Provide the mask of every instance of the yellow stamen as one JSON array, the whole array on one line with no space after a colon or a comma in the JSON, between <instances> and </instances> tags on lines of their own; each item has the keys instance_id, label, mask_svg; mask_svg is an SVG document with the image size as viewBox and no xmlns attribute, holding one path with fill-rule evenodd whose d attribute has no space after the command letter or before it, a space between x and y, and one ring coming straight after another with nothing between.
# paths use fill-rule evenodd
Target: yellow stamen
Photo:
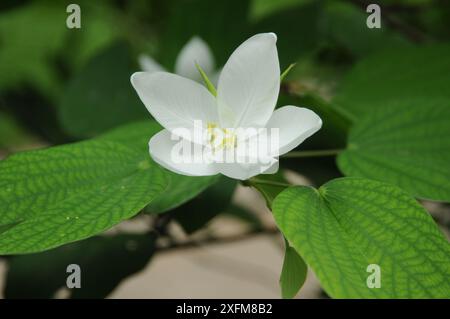
<instances>
[{"instance_id":1,"label":"yellow stamen","mask_svg":"<svg viewBox=\"0 0 450 319\"><path fill-rule=\"evenodd\" d=\"M208 140L212 147L214 152L220 150L224 148L231 148L236 147L237 141L235 133L232 130L219 128L217 124L213 123L207 123L207 132L209 136Z\"/></svg>"}]
</instances>

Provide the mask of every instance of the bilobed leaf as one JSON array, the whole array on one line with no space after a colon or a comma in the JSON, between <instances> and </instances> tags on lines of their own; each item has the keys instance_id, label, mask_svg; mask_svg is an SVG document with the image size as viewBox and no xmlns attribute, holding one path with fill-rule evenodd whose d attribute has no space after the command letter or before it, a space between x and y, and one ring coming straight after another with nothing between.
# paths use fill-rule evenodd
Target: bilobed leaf
<instances>
[{"instance_id":1,"label":"bilobed leaf","mask_svg":"<svg viewBox=\"0 0 450 319\"><path fill-rule=\"evenodd\" d=\"M119 222L136 214L165 190L168 184L168 179L164 171L152 161L146 149L129 142L100 139L35 151L19 153L0 162L0 225L16 224L0 234L0 254L14 254L36 252L88 237L108 229Z\"/></svg>"},{"instance_id":2,"label":"bilobed leaf","mask_svg":"<svg viewBox=\"0 0 450 319\"><path fill-rule=\"evenodd\" d=\"M395 184L417 197L435 200L450 201L450 99L407 99L387 102L382 106L376 107L359 120L351 130L347 149L338 156L338 166L345 175L371 178Z\"/></svg>"},{"instance_id":3,"label":"bilobed leaf","mask_svg":"<svg viewBox=\"0 0 450 319\"><path fill-rule=\"evenodd\" d=\"M360 178L340 178L329 182L318 189L302 186L288 188L277 197L273 204L273 211L277 225L292 245L302 256L318 277L326 292L334 298L450 298L450 245L438 228L431 217L409 194L394 186L376 181ZM366 268L372 264L380 265L381 272L381 288L369 288L366 281L371 274Z\"/></svg>"},{"instance_id":4,"label":"bilobed leaf","mask_svg":"<svg viewBox=\"0 0 450 319\"><path fill-rule=\"evenodd\" d=\"M333 102L345 108L358 117L375 108L383 106L387 101L405 99L410 101L415 98L422 98L424 102L421 107L428 109L427 99L431 102L437 98L450 99L450 91L447 86L450 81L450 45L445 44L398 50L388 50L371 56L363 60L352 69L346 78Z\"/></svg>"},{"instance_id":5,"label":"bilobed leaf","mask_svg":"<svg viewBox=\"0 0 450 319\"><path fill-rule=\"evenodd\" d=\"M286 246L285 253L282 270L280 277L280 282L282 298L289 299L294 298L300 289L303 285L306 279L307 273L307 266L299 254L286 242Z\"/></svg>"},{"instance_id":6,"label":"bilobed leaf","mask_svg":"<svg viewBox=\"0 0 450 319\"><path fill-rule=\"evenodd\" d=\"M59 111L62 124L69 134L79 137L91 137L124 123L132 122L141 119L150 118L150 116L134 91L129 80L132 73L136 70L132 65L129 49L124 43L118 43L103 51L92 59L70 82L64 94Z\"/></svg>"},{"instance_id":7,"label":"bilobed leaf","mask_svg":"<svg viewBox=\"0 0 450 319\"><path fill-rule=\"evenodd\" d=\"M73 263L81 267L81 288L71 289L70 298L105 298L122 280L144 268L154 253L155 236L149 234L135 235L128 235L94 237L87 240L67 245L45 252L12 257L9 261L4 294L6 298L52 298L59 289L66 287L67 274L67 266Z\"/></svg>"}]
</instances>

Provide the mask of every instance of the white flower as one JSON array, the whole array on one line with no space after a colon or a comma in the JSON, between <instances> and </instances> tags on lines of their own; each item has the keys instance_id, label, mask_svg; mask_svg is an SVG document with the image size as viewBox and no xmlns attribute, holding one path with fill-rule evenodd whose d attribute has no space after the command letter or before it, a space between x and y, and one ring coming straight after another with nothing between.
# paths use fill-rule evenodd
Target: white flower
<instances>
[{"instance_id":1,"label":"white flower","mask_svg":"<svg viewBox=\"0 0 450 319\"><path fill-rule=\"evenodd\" d=\"M185 45L181 50L176 59L174 73L201 83L201 77L195 65L196 62L201 67L210 78L213 83L217 83L218 76L219 72L215 68L215 63L213 55L208 45L199 36L193 36ZM151 57L145 54L141 54L138 58L139 65L144 72L151 72L166 71L163 66L162 66Z\"/></svg>"},{"instance_id":2,"label":"white flower","mask_svg":"<svg viewBox=\"0 0 450 319\"><path fill-rule=\"evenodd\" d=\"M274 111L278 97L280 84L280 70L276 45L276 35L271 32L253 36L238 47L229 58L220 75L216 97L201 84L174 74L163 72L137 72L132 75L131 81L139 96L151 114L165 129L153 136L149 143L150 154L154 160L165 168L183 175L200 176L223 174L232 178L243 180L261 173L275 173L278 168L278 156L290 151L321 128L322 120L311 110L294 106L284 106ZM172 151L179 148L180 136L184 146L188 145L197 151L191 152L189 161L179 161L174 158ZM231 154L235 157L236 150L254 150L257 144L265 149L262 153L252 151L241 154L241 161L222 162L223 157ZM194 132L199 129L208 134L199 138L194 134L185 134ZM246 129L253 128L253 133L237 134L240 128ZM277 143L272 143L275 135Z\"/></svg>"}]
</instances>

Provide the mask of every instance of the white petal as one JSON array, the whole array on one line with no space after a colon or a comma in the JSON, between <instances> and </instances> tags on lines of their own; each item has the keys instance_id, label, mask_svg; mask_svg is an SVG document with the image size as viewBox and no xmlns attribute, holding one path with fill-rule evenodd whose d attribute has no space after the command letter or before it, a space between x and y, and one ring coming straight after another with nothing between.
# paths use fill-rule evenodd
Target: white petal
<instances>
[{"instance_id":1,"label":"white petal","mask_svg":"<svg viewBox=\"0 0 450 319\"><path fill-rule=\"evenodd\" d=\"M141 54L138 58L139 65L141 69L142 70L146 72L153 72L164 71L164 68L151 57L147 55L143 54Z\"/></svg>"},{"instance_id":2,"label":"white petal","mask_svg":"<svg viewBox=\"0 0 450 319\"><path fill-rule=\"evenodd\" d=\"M278 161L277 159L267 155L265 152L259 153L257 148L246 149L243 153L239 153L239 145L234 151L234 158L234 162L224 160L217 164L220 173L234 179L245 180L260 174L277 172L278 167ZM222 156L222 159L233 158L233 156ZM227 150L228 153L233 151Z\"/></svg>"},{"instance_id":3,"label":"white petal","mask_svg":"<svg viewBox=\"0 0 450 319\"><path fill-rule=\"evenodd\" d=\"M209 47L203 40L198 37L193 37L182 49L179 54L176 61L175 66L175 73L193 80L200 82L202 79L197 69L195 64L198 63L209 77L213 72L215 67L214 59Z\"/></svg>"},{"instance_id":4,"label":"white petal","mask_svg":"<svg viewBox=\"0 0 450 319\"><path fill-rule=\"evenodd\" d=\"M145 106L154 118L163 126L170 131L173 132L182 128L193 132L195 121L201 121L206 127L206 123L218 123L218 115L216 101L212 94L203 86L196 82L171 73L163 72L150 73L146 72L137 72L132 75L131 82Z\"/></svg>"},{"instance_id":5,"label":"white petal","mask_svg":"<svg viewBox=\"0 0 450 319\"><path fill-rule=\"evenodd\" d=\"M269 135L272 128L279 129L278 149L279 150L272 154L275 156L281 155L288 152L296 147L300 144L307 138L312 135L320 129L322 125L322 121L318 115L309 109L289 105L280 108L275 111L266 126L269 130Z\"/></svg>"},{"instance_id":6,"label":"white petal","mask_svg":"<svg viewBox=\"0 0 450 319\"><path fill-rule=\"evenodd\" d=\"M279 161L276 161L276 162L272 164L272 165L267 168L267 170L263 171L262 174L274 174L278 172L279 168Z\"/></svg>"},{"instance_id":7,"label":"white petal","mask_svg":"<svg viewBox=\"0 0 450 319\"><path fill-rule=\"evenodd\" d=\"M272 33L265 33L253 36L238 47L229 58L220 75L218 89L219 114L220 114L223 127L263 127L269 119L274 109L279 94L280 78L280 70L276 45L276 35Z\"/></svg>"},{"instance_id":8,"label":"white petal","mask_svg":"<svg viewBox=\"0 0 450 319\"><path fill-rule=\"evenodd\" d=\"M150 154L154 161L169 170L179 174L191 176L209 176L218 174L218 170L213 163L206 163L202 158L202 153L200 152L194 152L194 147L201 147L202 152L205 149L202 146L196 145L185 140L174 140L172 134L167 130L163 130L152 137L149 143L149 148ZM186 161L184 162L178 157L173 155L179 150L178 145L181 145L187 147L193 151L187 153Z\"/></svg>"},{"instance_id":9,"label":"white petal","mask_svg":"<svg viewBox=\"0 0 450 319\"><path fill-rule=\"evenodd\" d=\"M245 180L260 174L262 174L271 169L275 163L270 165L252 164L247 164L227 163L223 163L218 165L220 173L231 178L241 180Z\"/></svg>"}]
</instances>

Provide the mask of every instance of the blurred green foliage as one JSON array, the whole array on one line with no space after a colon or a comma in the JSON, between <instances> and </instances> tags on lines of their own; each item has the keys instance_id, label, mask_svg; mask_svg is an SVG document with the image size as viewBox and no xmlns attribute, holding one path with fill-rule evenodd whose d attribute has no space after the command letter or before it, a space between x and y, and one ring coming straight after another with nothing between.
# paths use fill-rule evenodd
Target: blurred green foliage
<instances>
[{"instance_id":1,"label":"blurred green foliage","mask_svg":"<svg viewBox=\"0 0 450 319\"><path fill-rule=\"evenodd\" d=\"M177 0L125 1L121 0L75 1L81 8L81 29L68 29L66 6L73 1L23 0L0 2L0 157L22 149L56 145L96 137L86 145L93 145L92 155L103 142L115 145L108 158L92 163L80 162L73 167L64 166L69 175L75 174L78 164L96 173L96 169L123 169L122 162L114 162L114 153L119 151L116 145L133 150L128 155L146 158L148 139L160 126L143 121L101 135L106 131L127 123L151 118L129 83L130 74L139 70L137 56L146 53L171 71L180 50L192 36L198 35L209 44L220 69L234 49L250 35L261 32L277 32L281 70L293 63L298 63L282 84L278 106L291 104L310 108L320 115L324 123L323 129L300 147L305 149L348 148L337 160L342 173L386 181L401 186L415 196L449 201L450 196L448 163L450 56L450 6L448 1L428 0L376 1L381 5L382 29L366 28L366 1L350 0ZM101 279L99 285L77 291L72 297L104 297L125 277L143 268L153 253L155 231L145 235L115 235L110 238L93 238L42 253L11 258L6 289L6 297L51 297L64 283L63 263L77 263L88 269L88 278ZM151 215L165 212L181 225L187 233L195 232L219 214L226 213L246 220L257 228L262 227L249 213L229 203L236 183L222 178L199 178L195 180L157 169L165 187L163 196L158 197L143 210ZM282 167L305 174L316 186L341 175L333 158L281 160ZM283 297L293 297L303 281L305 268L296 273L291 265L302 265L302 258L289 249L282 277ZM284 188L285 180L281 171L278 175L260 177L253 185L264 194L269 205ZM0 235L20 224L24 220L4 219L15 211L2 204L3 217L0 221ZM15 206L0 190L0 199L17 209L27 205L25 199ZM46 204L42 207L29 207L30 211L20 213L27 221ZM46 189L46 180L30 178L37 188ZM101 277L102 266L112 264L111 276ZM32 267L46 264L47 271L36 275ZM328 290L340 296L333 283L325 281ZM288 232L303 231L299 225L287 225ZM99 187L96 191L107 201L110 196ZM122 219L120 214L109 221L108 227ZM76 187L68 193L79 196L80 189ZM51 162L39 164L52 171ZM139 209L149 203L147 199L138 203ZM279 210L276 215L298 214ZM267 185L264 181L278 182L281 186ZM23 155L4 162L13 164ZM68 183L59 181L62 192ZM295 248L304 244L294 239ZM19 172L20 176L27 180L26 172ZM150 183L130 187L149 187ZM67 242L55 240L53 246ZM310 263L316 264L315 258L308 257ZM44 154L58 154L52 149ZM129 240L135 243L130 251ZM285 278L297 278L294 283Z\"/></svg>"},{"instance_id":2,"label":"blurred green foliage","mask_svg":"<svg viewBox=\"0 0 450 319\"><path fill-rule=\"evenodd\" d=\"M131 62L128 45L122 43L118 43L107 48L96 56L69 81L66 92L62 98L59 108L60 120L65 129L74 136L81 137L91 137L126 122L130 122L149 117L148 113L130 85L129 76L137 67Z\"/></svg>"}]
</instances>

